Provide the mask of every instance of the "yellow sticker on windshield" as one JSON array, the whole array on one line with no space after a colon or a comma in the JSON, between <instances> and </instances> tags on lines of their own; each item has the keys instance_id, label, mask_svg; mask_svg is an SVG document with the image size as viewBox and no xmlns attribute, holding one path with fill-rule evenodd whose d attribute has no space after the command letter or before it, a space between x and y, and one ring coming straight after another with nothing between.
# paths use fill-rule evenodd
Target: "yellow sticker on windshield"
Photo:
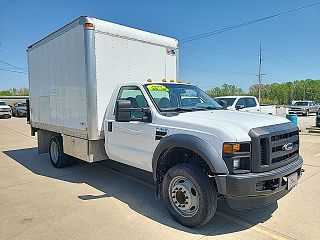
<instances>
[{"instance_id":1,"label":"yellow sticker on windshield","mask_svg":"<svg viewBox=\"0 0 320 240\"><path fill-rule=\"evenodd\" d=\"M151 85L147 85L148 90L151 91L164 91L169 92L169 90L166 86L158 84L149 84Z\"/></svg>"}]
</instances>

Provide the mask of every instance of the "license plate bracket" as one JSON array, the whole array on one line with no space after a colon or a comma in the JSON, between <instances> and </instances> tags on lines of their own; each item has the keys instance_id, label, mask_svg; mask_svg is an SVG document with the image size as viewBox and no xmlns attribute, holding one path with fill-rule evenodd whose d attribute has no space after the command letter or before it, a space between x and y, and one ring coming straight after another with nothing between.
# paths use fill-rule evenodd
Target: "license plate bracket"
<instances>
[{"instance_id":1,"label":"license plate bracket","mask_svg":"<svg viewBox=\"0 0 320 240\"><path fill-rule=\"evenodd\" d=\"M292 189L297 185L298 179L298 173L296 172L286 177L287 179L287 190L291 190Z\"/></svg>"}]
</instances>

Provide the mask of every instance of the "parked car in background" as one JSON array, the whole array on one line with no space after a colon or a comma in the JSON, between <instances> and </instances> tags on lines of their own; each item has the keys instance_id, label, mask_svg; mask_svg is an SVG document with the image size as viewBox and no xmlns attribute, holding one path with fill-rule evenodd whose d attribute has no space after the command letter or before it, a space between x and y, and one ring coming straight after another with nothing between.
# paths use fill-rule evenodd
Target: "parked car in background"
<instances>
[{"instance_id":1,"label":"parked car in background","mask_svg":"<svg viewBox=\"0 0 320 240\"><path fill-rule=\"evenodd\" d=\"M316 126L319 127L320 127L320 110L319 108L317 113L316 120Z\"/></svg>"},{"instance_id":2,"label":"parked car in background","mask_svg":"<svg viewBox=\"0 0 320 240\"><path fill-rule=\"evenodd\" d=\"M18 117L19 117L27 116L27 108L26 103L14 103L14 105L12 107L12 115Z\"/></svg>"},{"instance_id":3,"label":"parked car in background","mask_svg":"<svg viewBox=\"0 0 320 240\"><path fill-rule=\"evenodd\" d=\"M2 117L11 118L12 114L12 112L10 106L9 107L5 101L0 101L0 117Z\"/></svg>"},{"instance_id":4,"label":"parked car in background","mask_svg":"<svg viewBox=\"0 0 320 240\"><path fill-rule=\"evenodd\" d=\"M219 97L213 98L221 105L223 105L222 101L226 101L225 102L227 106L227 109L232 110L238 110L242 111L258 113L276 115L276 106L274 105L263 106L259 104L258 100L253 96L221 96L223 97Z\"/></svg>"},{"instance_id":5,"label":"parked car in background","mask_svg":"<svg viewBox=\"0 0 320 240\"><path fill-rule=\"evenodd\" d=\"M314 101L295 101L293 105L289 106L289 114L293 114L309 116L310 113L317 113L319 108L319 105L316 105Z\"/></svg>"}]
</instances>

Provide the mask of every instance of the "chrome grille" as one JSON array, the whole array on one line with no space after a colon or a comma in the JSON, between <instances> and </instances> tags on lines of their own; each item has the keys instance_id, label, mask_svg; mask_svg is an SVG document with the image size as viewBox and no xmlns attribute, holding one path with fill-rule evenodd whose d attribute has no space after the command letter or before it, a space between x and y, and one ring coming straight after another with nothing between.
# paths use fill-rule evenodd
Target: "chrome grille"
<instances>
[{"instance_id":1,"label":"chrome grille","mask_svg":"<svg viewBox=\"0 0 320 240\"><path fill-rule=\"evenodd\" d=\"M282 166L293 161L299 157L299 132L297 127L290 123L281 124L252 129L249 133L251 137L252 141L252 172L259 172L268 171Z\"/></svg>"}]
</instances>

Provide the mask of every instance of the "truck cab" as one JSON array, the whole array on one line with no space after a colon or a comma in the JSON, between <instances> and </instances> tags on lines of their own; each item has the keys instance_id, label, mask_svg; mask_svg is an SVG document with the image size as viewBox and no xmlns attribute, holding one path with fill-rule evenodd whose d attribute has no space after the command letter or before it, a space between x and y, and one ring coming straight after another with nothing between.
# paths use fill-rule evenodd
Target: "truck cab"
<instances>
[{"instance_id":1,"label":"truck cab","mask_svg":"<svg viewBox=\"0 0 320 240\"><path fill-rule=\"evenodd\" d=\"M231 208L238 209L260 207L270 204L288 193L296 184L301 175L302 159L299 154L299 133L297 127L284 118L226 110L199 88L193 85L174 83L154 82L156 83L133 83L119 85L116 89L105 119L106 153L111 159L149 171L153 173L158 195L162 197L170 213L180 222L187 226L191 226L196 223L180 216L194 216L195 209L199 209L199 199L192 194L192 189L196 189L192 178L188 179L185 174L199 168L210 178L213 184L214 194L208 202L215 206L217 196L225 196ZM188 106L183 100L190 97L195 98ZM199 189L195 194L202 194ZM174 200L180 196L180 201Z\"/></svg>"}]
</instances>

